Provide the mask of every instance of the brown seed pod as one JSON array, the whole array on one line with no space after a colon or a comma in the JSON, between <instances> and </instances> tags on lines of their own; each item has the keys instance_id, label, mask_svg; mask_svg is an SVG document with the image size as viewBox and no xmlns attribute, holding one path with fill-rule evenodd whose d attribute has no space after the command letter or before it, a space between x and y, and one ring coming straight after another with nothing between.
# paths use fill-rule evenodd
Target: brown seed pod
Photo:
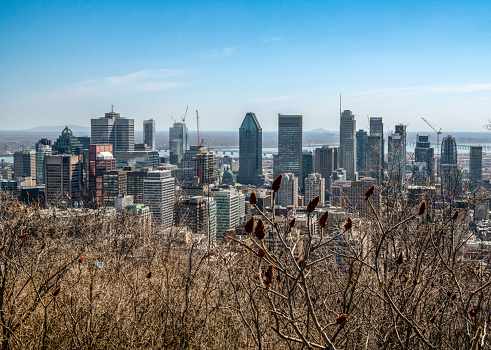
<instances>
[{"instance_id":1,"label":"brown seed pod","mask_svg":"<svg viewBox=\"0 0 491 350\"><path fill-rule=\"evenodd\" d=\"M46 247L46 243L44 241L41 247L41 251L42 250Z\"/></svg>"},{"instance_id":2,"label":"brown seed pod","mask_svg":"<svg viewBox=\"0 0 491 350\"><path fill-rule=\"evenodd\" d=\"M397 259L396 260L397 265L401 265L404 261L404 259L403 252L401 251Z\"/></svg>"},{"instance_id":3,"label":"brown seed pod","mask_svg":"<svg viewBox=\"0 0 491 350\"><path fill-rule=\"evenodd\" d=\"M321 228L325 228L326 227L329 215L329 211L325 211L321 216L319 219L319 225Z\"/></svg>"},{"instance_id":4,"label":"brown seed pod","mask_svg":"<svg viewBox=\"0 0 491 350\"><path fill-rule=\"evenodd\" d=\"M413 281L413 285L415 285L415 287L418 283L418 279L416 276Z\"/></svg>"},{"instance_id":5,"label":"brown seed pod","mask_svg":"<svg viewBox=\"0 0 491 350\"><path fill-rule=\"evenodd\" d=\"M278 192L281 187L282 178L282 174L281 174L276 177L276 178L273 182L272 186L272 190L275 192Z\"/></svg>"},{"instance_id":6,"label":"brown seed pod","mask_svg":"<svg viewBox=\"0 0 491 350\"><path fill-rule=\"evenodd\" d=\"M309 203L307 207L307 211L308 213L312 213L314 211L318 204L320 200L320 196L315 196L317 197L312 198Z\"/></svg>"},{"instance_id":7,"label":"brown seed pod","mask_svg":"<svg viewBox=\"0 0 491 350\"><path fill-rule=\"evenodd\" d=\"M265 273L265 278L263 281L264 285L269 289L272 285L274 277L273 265L269 264L267 269Z\"/></svg>"},{"instance_id":8,"label":"brown seed pod","mask_svg":"<svg viewBox=\"0 0 491 350\"><path fill-rule=\"evenodd\" d=\"M6 247L4 244L1 248L0 246L0 252L4 251Z\"/></svg>"},{"instance_id":9,"label":"brown seed pod","mask_svg":"<svg viewBox=\"0 0 491 350\"><path fill-rule=\"evenodd\" d=\"M350 266L348 272L350 276L352 276L354 272L354 270L352 266Z\"/></svg>"},{"instance_id":10,"label":"brown seed pod","mask_svg":"<svg viewBox=\"0 0 491 350\"><path fill-rule=\"evenodd\" d=\"M474 317L476 316L476 312L474 308L471 308L468 312L468 313L470 317Z\"/></svg>"},{"instance_id":11,"label":"brown seed pod","mask_svg":"<svg viewBox=\"0 0 491 350\"><path fill-rule=\"evenodd\" d=\"M430 323L434 323L436 321L436 317L437 317L435 313L429 320Z\"/></svg>"},{"instance_id":12,"label":"brown seed pod","mask_svg":"<svg viewBox=\"0 0 491 350\"><path fill-rule=\"evenodd\" d=\"M346 320L348 316L349 315L342 313L344 314L339 315L336 319L336 324L340 324L339 325L343 324Z\"/></svg>"},{"instance_id":13,"label":"brown seed pod","mask_svg":"<svg viewBox=\"0 0 491 350\"><path fill-rule=\"evenodd\" d=\"M422 331L423 336L426 332L427 331L426 328L423 328Z\"/></svg>"},{"instance_id":14,"label":"brown seed pod","mask_svg":"<svg viewBox=\"0 0 491 350\"><path fill-rule=\"evenodd\" d=\"M450 297L451 297L452 293L450 290L447 290L447 296Z\"/></svg>"},{"instance_id":15,"label":"brown seed pod","mask_svg":"<svg viewBox=\"0 0 491 350\"><path fill-rule=\"evenodd\" d=\"M59 287L53 291L52 294L55 298L60 292L61 288L61 287Z\"/></svg>"},{"instance_id":16,"label":"brown seed pod","mask_svg":"<svg viewBox=\"0 0 491 350\"><path fill-rule=\"evenodd\" d=\"M256 235L257 239L262 240L265 236L265 228L264 223L261 218L259 220L255 228L255 237Z\"/></svg>"},{"instance_id":17,"label":"brown seed pod","mask_svg":"<svg viewBox=\"0 0 491 350\"><path fill-rule=\"evenodd\" d=\"M276 278L277 282L281 282L282 278L281 280L281 276L279 273Z\"/></svg>"},{"instance_id":18,"label":"brown seed pod","mask_svg":"<svg viewBox=\"0 0 491 350\"><path fill-rule=\"evenodd\" d=\"M246 223L244 227L245 231L250 234L253 231L254 227L254 219L252 216Z\"/></svg>"},{"instance_id":19,"label":"brown seed pod","mask_svg":"<svg viewBox=\"0 0 491 350\"><path fill-rule=\"evenodd\" d=\"M260 247L258 250L258 256L260 259L264 258L266 254L265 253Z\"/></svg>"},{"instance_id":20,"label":"brown seed pod","mask_svg":"<svg viewBox=\"0 0 491 350\"><path fill-rule=\"evenodd\" d=\"M80 264L83 263L84 259L84 256L80 256L78 260L79 265Z\"/></svg>"},{"instance_id":21,"label":"brown seed pod","mask_svg":"<svg viewBox=\"0 0 491 350\"><path fill-rule=\"evenodd\" d=\"M417 215L423 215L425 213L426 209L426 201L423 201L420 205L420 207Z\"/></svg>"},{"instance_id":22,"label":"brown seed pod","mask_svg":"<svg viewBox=\"0 0 491 350\"><path fill-rule=\"evenodd\" d=\"M408 279L408 278L406 275L403 280L403 283L407 283Z\"/></svg>"},{"instance_id":23,"label":"brown seed pod","mask_svg":"<svg viewBox=\"0 0 491 350\"><path fill-rule=\"evenodd\" d=\"M146 276L147 279L150 279L152 277L152 273L150 270Z\"/></svg>"},{"instance_id":24,"label":"brown seed pod","mask_svg":"<svg viewBox=\"0 0 491 350\"><path fill-rule=\"evenodd\" d=\"M432 311L436 311L436 304L434 304L432 308Z\"/></svg>"},{"instance_id":25,"label":"brown seed pod","mask_svg":"<svg viewBox=\"0 0 491 350\"><path fill-rule=\"evenodd\" d=\"M289 223L289 227L293 228L295 226L296 222L296 217L295 217L291 219Z\"/></svg>"},{"instance_id":26,"label":"brown seed pod","mask_svg":"<svg viewBox=\"0 0 491 350\"><path fill-rule=\"evenodd\" d=\"M256 205L258 201L258 199L255 193L256 192L252 192L250 196L250 204L252 205Z\"/></svg>"},{"instance_id":27,"label":"brown seed pod","mask_svg":"<svg viewBox=\"0 0 491 350\"><path fill-rule=\"evenodd\" d=\"M457 294L455 293L451 296L451 300L455 301L457 297Z\"/></svg>"},{"instance_id":28,"label":"brown seed pod","mask_svg":"<svg viewBox=\"0 0 491 350\"><path fill-rule=\"evenodd\" d=\"M339 305L341 302L341 301L340 297L338 297L337 302Z\"/></svg>"},{"instance_id":29,"label":"brown seed pod","mask_svg":"<svg viewBox=\"0 0 491 350\"><path fill-rule=\"evenodd\" d=\"M23 238L27 237L28 233L29 232L24 232L26 233L22 233L19 237L23 239Z\"/></svg>"},{"instance_id":30,"label":"brown seed pod","mask_svg":"<svg viewBox=\"0 0 491 350\"><path fill-rule=\"evenodd\" d=\"M344 226L344 227L346 231L352 228L353 225L353 221L351 217L348 217L348 218Z\"/></svg>"},{"instance_id":31,"label":"brown seed pod","mask_svg":"<svg viewBox=\"0 0 491 350\"><path fill-rule=\"evenodd\" d=\"M364 200L366 201L373 195L375 187L373 186L372 186L366 191Z\"/></svg>"},{"instance_id":32,"label":"brown seed pod","mask_svg":"<svg viewBox=\"0 0 491 350\"><path fill-rule=\"evenodd\" d=\"M452 218L453 221L457 220L457 219L459 216L459 211L457 210L453 213Z\"/></svg>"}]
</instances>

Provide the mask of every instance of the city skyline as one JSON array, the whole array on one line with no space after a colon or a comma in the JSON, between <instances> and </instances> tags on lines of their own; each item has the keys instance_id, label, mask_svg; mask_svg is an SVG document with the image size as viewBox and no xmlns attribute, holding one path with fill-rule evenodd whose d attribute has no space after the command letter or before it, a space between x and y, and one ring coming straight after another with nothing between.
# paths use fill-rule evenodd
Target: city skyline
<instances>
[{"instance_id":1,"label":"city skyline","mask_svg":"<svg viewBox=\"0 0 491 350\"><path fill-rule=\"evenodd\" d=\"M214 3L206 2L189 4L148 1L122 4L110 1L71 4L55 1L45 4L29 1L5 3L1 15L0 45L8 50L0 58L0 117L4 123L2 129L14 130L45 125L88 125L88 120L101 117L112 103L121 115L135 120L135 125L142 125L143 120L154 119L159 130L165 130L172 125L172 117L180 120L186 108L200 111L200 127L204 130L235 130L247 111L255 111L264 131L275 130L277 113L304 115L304 131L321 127L327 130L337 130L339 97L342 93L342 108L352 110L361 129L367 122L366 116L381 116L387 125L410 124L409 129L430 133L431 129L419 117L424 117L445 131L484 131L483 126L491 116L488 112L491 86L491 72L487 68L491 45L491 23L485 14L491 10L491 4L480 1L460 2L397 2L388 4L364 1L335 3L315 1L304 3L240 2Z\"/></svg>"}]
</instances>

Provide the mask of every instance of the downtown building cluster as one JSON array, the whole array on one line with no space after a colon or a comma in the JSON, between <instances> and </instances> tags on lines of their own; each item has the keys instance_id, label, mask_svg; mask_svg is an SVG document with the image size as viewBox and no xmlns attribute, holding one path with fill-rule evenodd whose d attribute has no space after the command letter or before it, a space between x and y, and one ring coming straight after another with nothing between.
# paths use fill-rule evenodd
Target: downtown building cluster
<instances>
[{"instance_id":1,"label":"downtown building cluster","mask_svg":"<svg viewBox=\"0 0 491 350\"><path fill-rule=\"evenodd\" d=\"M18 192L23 201L41 197L47 207L69 207L81 209L113 208L118 211L124 210L144 218L155 232L169 231L177 227L186 229L185 240L196 240L209 246L229 235L240 234L242 224L255 213L248 203L250 193L255 192L258 197L258 208L266 213L274 213L286 219L295 215L306 223L305 206L312 197L320 196L319 210L329 210L334 213L348 213L355 216L368 210L363 194L372 185L411 194L426 191L448 195L463 189L464 175L457 162L457 147L455 138L446 135L439 146L441 155L438 159L428 135L417 135L414 153L408 157L406 125L398 124L390 133L385 133L382 117L369 117L369 130L357 129L355 115L348 109L339 114L339 145L316 145L313 150L305 150L303 144L303 115L278 114L278 149L271 157L263 157L263 135L258 117L252 111L246 114L239 128L239 158L225 156L219 157L199 141L197 145L190 145L188 129L184 119L175 122L169 129L168 155L161 157L156 149L155 121L151 119L143 122L143 144L135 144L134 121L111 110L102 117L91 120L91 137L76 137L67 126L55 142L43 138L37 142L34 150L19 151L14 154L13 174L7 172L2 181L2 188ZM470 162L467 183L472 190L482 186L482 146L470 147ZM283 179L281 188L273 202L271 183L280 173ZM373 203L380 203L380 189Z\"/></svg>"}]
</instances>

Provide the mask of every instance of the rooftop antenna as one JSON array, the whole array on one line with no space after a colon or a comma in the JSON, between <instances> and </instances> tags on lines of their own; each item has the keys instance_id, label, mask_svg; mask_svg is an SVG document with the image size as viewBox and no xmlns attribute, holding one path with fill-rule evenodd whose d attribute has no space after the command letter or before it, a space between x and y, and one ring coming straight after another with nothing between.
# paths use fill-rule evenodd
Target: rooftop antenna
<instances>
[{"instance_id":1,"label":"rooftop antenna","mask_svg":"<svg viewBox=\"0 0 491 350\"><path fill-rule=\"evenodd\" d=\"M113 105L111 105L111 113L113 113Z\"/></svg>"}]
</instances>

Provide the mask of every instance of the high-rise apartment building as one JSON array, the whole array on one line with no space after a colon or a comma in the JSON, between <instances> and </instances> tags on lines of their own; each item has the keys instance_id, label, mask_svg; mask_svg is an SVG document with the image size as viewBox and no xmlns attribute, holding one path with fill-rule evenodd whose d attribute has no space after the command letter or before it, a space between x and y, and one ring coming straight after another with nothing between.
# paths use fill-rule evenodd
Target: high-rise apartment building
<instances>
[{"instance_id":1,"label":"high-rise apartment building","mask_svg":"<svg viewBox=\"0 0 491 350\"><path fill-rule=\"evenodd\" d=\"M217 166L216 154L208 150L203 146L191 146L190 149L185 152L181 162L181 179L187 181L191 180L195 177L199 177L201 183L208 184L214 183L214 182L219 180L219 172Z\"/></svg>"},{"instance_id":2,"label":"high-rise apartment building","mask_svg":"<svg viewBox=\"0 0 491 350\"><path fill-rule=\"evenodd\" d=\"M47 155L45 159L46 193L45 198L46 203L50 203L58 201L78 201L83 187L84 178L83 169L83 155Z\"/></svg>"},{"instance_id":3,"label":"high-rise apartment building","mask_svg":"<svg viewBox=\"0 0 491 350\"><path fill-rule=\"evenodd\" d=\"M216 234L218 238L223 238L225 231L239 226L245 215L245 195L233 189L231 190L225 190L211 191L210 194L216 201L216 223L217 229Z\"/></svg>"},{"instance_id":4,"label":"high-rise apartment building","mask_svg":"<svg viewBox=\"0 0 491 350\"><path fill-rule=\"evenodd\" d=\"M155 134L156 136L155 122L152 118L148 120L144 120L143 123L143 136L144 144L145 144L153 150L156 150L156 143Z\"/></svg>"},{"instance_id":5,"label":"high-rise apartment building","mask_svg":"<svg viewBox=\"0 0 491 350\"><path fill-rule=\"evenodd\" d=\"M160 229L170 228L173 223L175 192L175 178L171 177L171 170L158 170L156 171L149 171L147 174L147 179L144 180L143 185L143 202L150 207L152 214L153 224Z\"/></svg>"},{"instance_id":6,"label":"high-rise apartment building","mask_svg":"<svg viewBox=\"0 0 491 350\"><path fill-rule=\"evenodd\" d=\"M261 185L264 183L264 179L262 175L262 129L255 114L251 112L246 114L239 130L239 170L238 179L239 183L246 184Z\"/></svg>"},{"instance_id":7,"label":"high-rise apartment building","mask_svg":"<svg viewBox=\"0 0 491 350\"><path fill-rule=\"evenodd\" d=\"M190 149L188 131L188 129L184 121L179 122L175 122L172 127L169 128L169 138L170 160L170 164L179 164L184 156L185 152Z\"/></svg>"},{"instance_id":8,"label":"high-rise apartment building","mask_svg":"<svg viewBox=\"0 0 491 350\"><path fill-rule=\"evenodd\" d=\"M416 184L426 184L434 182L435 162L434 155L434 151L431 146L430 139L429 135L417 135L416 145L414 155L413 179Z\"/></svg>"},{"instance_id":9,"label":"high-rise apartment building","mask_svg":"<svg viewBox=\"0 0 491 350\"><path fill-rule=\"evenodd\" d=\"M338 161L338 147L330 147L325 145L320 148L315 148L314 171L320 174L322 178L324 178L327 184L329 181L329 179L335 169L339 168Z\"/></svg>"},{"instance_id":10,"label":"high-rise apartment building","mask_svg":"<svg viewBox=\"0 0 491 350\"><path fill-rule=\"evenodd\" d=\"M350 110L345 110L341 113L340 120L340 136L339 159L340 167L345 169L348 180L356 180L356 162L357 158L356 153L356 140L355 136L356 130L356 124L355 117Z\"/></svg>"},{"instance_id":11,"label":"high-rise apartment building","mask_svg":"<svg viewBox=\"0 0 491 350\"><path fill-rule=\"evenodd\" d=\"M368 140L367 139L368 135L366 131L362 129L361 129L356 132L356 166L357 172L364 175L364 173L366 169L366 152L367 144Z\"/></svg>"},{"instance_id":12,"label":"high-rise apartment building","mask_svg":"<svg viewBox=\"0 0 491 350\"><path fill-rule=\"evenodd\" d=\"M134 203L143 203L144 185L144 181L147 177L148 170L145 169L135 170L134 167L125 167L122 169L127 171L127 194L134 197Z\"/></svg>"},{"instance_id":13,"label":"high-rise apartment building","mask_svg":"<svg viewBox=\"0 0 491 350\"><path fill-rule=\"evenodd\" d=\"M470 180L472 189L478 187L482 180L482 161L483 155L482 146L470 146Z\"/></svg>"},{"instance_id":14,"label":"high-rise apartment building","mask_svg":"<svg viewBox=\"0 0 491 350\"><path fill-rule=\"evenodd\" d=\"M30 177L35 180L36 178L36 152L31 150L29 151L18 151L14 153L14 179Z\"/></svg>"},{"instance_id":15,"label":"high-rise apartment building","mask_svg":"<svg viewBox=\"0 0 491 350\"><path fill-rule=\"evenodd\" d=\"M403 183L405 180L406 154L406 125L399 124L395 126L395 131L388 136L388 158L387 167L389 180L391 184L398 183Z\"/></svg>"},{"instance_id":16,"label":"high-rise apartment building","mask_svg":"<svg viewBox=\"0 0 491 350\"><path fill-rule=\"evenodd\" d=\"M128 151L134 151L134 119L128 119L121 117L119 113L114 112L113 109L109 113L105 113L105 116L97 119L91 119L91 144L113 144L113 152Z\"/></svg>"},{"instance_id":17,"label":"high-rise apartment building","mask_svg":"<svg viewBox=\"0 0 491 350\"><path fill-rule=\"evenodd\" d=\"M301 179L302 175L302 115L288 115L278 114L278 173L291 173Z\"/></svg>"},{"instance_id":18,"label":"high-rise apartment building","mask_svg":"<svg viewBox=\"0 0 491 350\"><path fill-rule=\"evenodd\" d=\"M298 178L295 174L289 173L283 173L282 181L280 189L277 193L276 199L277 197L276 205L287 207L288 206L292 206L296 207L298 204Z\"/></svg>"},{"instance_id":19,"label":"high-rise apartment building","mask_svg":"<svg viewBox=\"0 0 491 350\"><path fill-rule=\"evenodd\" d=\"M315 197L318 196L320 197L319 205L322 206L325 204L325 179L318 173L309 174L305 181L305 198L306 202Z\"/></svg>"},{"instance_id":20,"label":"high-rise apartment building","mask_svg":"<svg viewBox=\"0 0 491 350\"><path fill-rule=\"evenodd\" d=\"M45 166L44 164L45 156L52 154L51 140L46 139L42 139L35 143L36 159L36 181L38 185L45 183Z\"/></svg>"},{"instance_id":21,"label":"high-rise apartment building","mask_svg":"<svg viewBox=\"0 0 491 350\"><path fill-rule=\"evenodd\" d=\"M447 164L457 164L457 147L455 138L450 135L448 135L442 139L441 152L441 163L442 165Z\"/></svg>"},{"instance_id":22,"label":"high-rise apartment building","mask_svg":"<svg viewBox=\"0 0 491 350\"><path fill-rule=\"evenodd\" d=\"M55 155L60 155L64 154L69 155L83 155L84 148L82 144L77 137L75 137L72 131L67 127L65 127L61 134L58 138L53 144L52 149L52 153Z\"/></svg>"}]
</instances>

